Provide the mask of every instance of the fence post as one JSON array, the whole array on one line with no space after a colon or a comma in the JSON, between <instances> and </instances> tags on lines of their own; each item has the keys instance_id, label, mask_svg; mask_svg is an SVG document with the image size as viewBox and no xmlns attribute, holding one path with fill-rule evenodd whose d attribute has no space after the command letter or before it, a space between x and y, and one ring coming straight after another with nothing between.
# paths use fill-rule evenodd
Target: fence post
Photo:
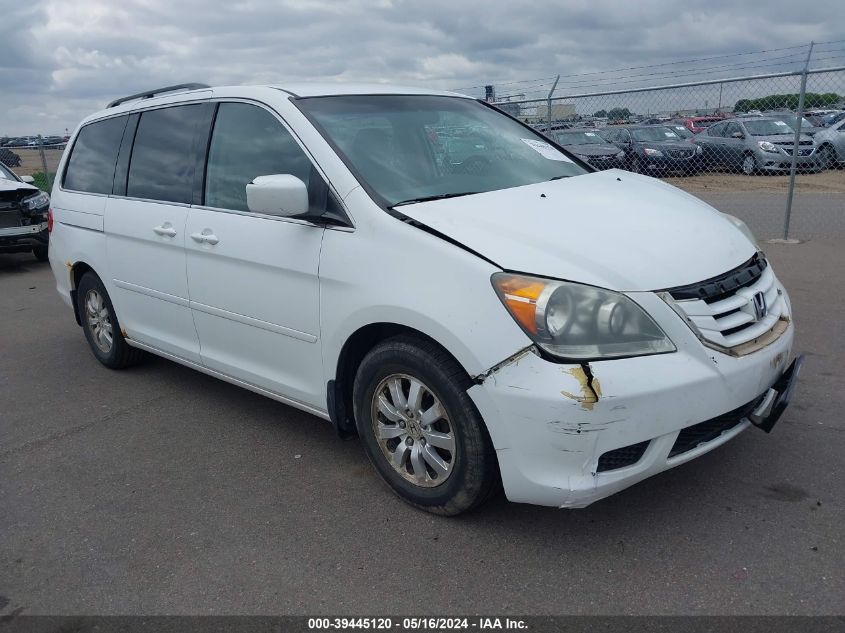
<instances>
[{"instance_id":1,"label":"fence post","mask_svg":"<svg viewBox=\"0 0 845 633\"><path fill-rule=\"evenodd\" d=\"M791 162L789 184L784 222L783 241L789 240L789 232L792 206L793 202L796 167L801 133L801 124L803 117L806 88L809 66L810 61L814 45L811 41L806 61L801 76L800 90L798 106L796 114L796 123L794 133L794 139Z\"/></svg>"},{"instance_id":2,"label":"fence post","mask_svg":"<svg viewBox=\"0 0 845 633\"><path fill-rule=\"evenodd\" d=\"M47 165L47 162L44 149L42 136L39 134L37 138L41 161L47 185L47 193L51 192L52 188L51 180Z\"/></svg>"},{"instance_id":3,"label":"fence post","mask_svg":"<svg viewBox=\"0 0 845 633\"><path fill-rule=\"evenodd\" d=\"M555 90L559 80L560 75L558 74L552 87L548 95L547 100L547 115L548 133L551 133L552 119L552 96Z\"/></svg>"}]
</instances>

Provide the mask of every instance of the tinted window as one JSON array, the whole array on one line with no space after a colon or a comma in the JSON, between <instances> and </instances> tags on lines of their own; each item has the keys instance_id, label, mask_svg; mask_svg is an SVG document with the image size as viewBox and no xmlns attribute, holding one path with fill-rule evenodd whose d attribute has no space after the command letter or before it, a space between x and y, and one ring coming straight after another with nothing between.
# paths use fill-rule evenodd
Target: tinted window
<instances>
[{"instance_id":1,"label":"tinted window","mask_svg":"<svg viewBox=\"0 0 845 633\"><path fill-rule=\"evenodd\" d=\"M258 176L277 174L290 174L299 178L308 186L312 171L310 161L290 134L276 118L263 108L243 103L223 103L219 107L215 121L208 159L205 190L205 206L247 211L246 185Z\"/></svg>"},{"instance_id":2,"label":"tinted window","mask_svg":"<svg viewBox=\"0 0 845 633\"><path fill-rule=\"evenodd\" d=\"M63 184L66 189L92 193L111 194L116 161L125 125L128 117L122 116L88 124L81 129L74 144L68 163Z\"/></svg>"},{"instance_id":3,"label":"tinted window","mask_svg":"<svg viewBox=\"0 0 845 633\"><path fill-rule=\"evenodd\" d=\"M724 136L724 133L726 125L724 124L717 124L708 128L707 135L716 137L720 137Z\"/></svg>"},{"instance_id":4,"label":"tinted window","mask_svg":"<svg viewBox=\"0 0 845 633\"><path fill-rule=\"evenodd\" d=\"M192 199L192 183L194 168L192 145L196 123L200 116L201 105L188 105L149 111L142 113L137 129L130 161L127 196L180 203L190 203Z\"/></svg>"}]
</instances>

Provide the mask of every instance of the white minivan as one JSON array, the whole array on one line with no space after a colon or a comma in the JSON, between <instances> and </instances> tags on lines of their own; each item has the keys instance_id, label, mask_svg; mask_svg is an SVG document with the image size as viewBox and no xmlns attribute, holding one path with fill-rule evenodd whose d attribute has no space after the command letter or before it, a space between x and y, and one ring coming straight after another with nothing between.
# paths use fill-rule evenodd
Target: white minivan
<instances>
[{"instance_id":1,"label":"white minivan","mask_svg":"<svg viewBox=\"0 0 845 633\"><path fill-rule=\"evenodd\" d=\"M49 257L59 293L72 310L99 362L121 369L153 353L330 420L341 436L359 436L376 471L401 498L426 511L451 515L476 507L502 486L510 501L580 508L658 472L689 461L731 439L754 423L769 432L789 401L802 359L789 363L794 331L787 294L745 224L658 180L618 170L596 171L548 139L489 104L459 94L381 85L310 85L216 88L189 83L122 98L83 121L68 144L52 194Z\"/></svg>"}]
</instances>

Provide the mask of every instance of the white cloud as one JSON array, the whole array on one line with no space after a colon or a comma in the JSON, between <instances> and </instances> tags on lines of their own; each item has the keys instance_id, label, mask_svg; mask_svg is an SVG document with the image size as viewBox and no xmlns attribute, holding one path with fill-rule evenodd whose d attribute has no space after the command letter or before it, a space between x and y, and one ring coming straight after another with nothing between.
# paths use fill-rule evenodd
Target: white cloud
<instances>
[{"instance_id":1,"label":"white cloud","mask_svg":"<svg viewBox=\"0 0 845 633\"><path fill-rule=\"evenodd\" d=\"M115 97L158 86L189 81L212 83L264 83L307 80L392 82L452 89L495 82L506 88L508 82L710 56L845 38L845 26L824 16L836 15L840 0L820 0L799 16L787 0L770 0L765 7L728 0L710 0L690 9L669 0L640 0L636 4L599 0L571 0L565 3L464 0L233 0L224 4L197 0L35 0L24 5L16 0L0 0L0 36L5 53L0 59L0 134L59 133ZM549 87L527 83L509 87L511 92L543 91ZM590 77L561 79L561 87L583 87Z\"/></svg>"}]
</instances>

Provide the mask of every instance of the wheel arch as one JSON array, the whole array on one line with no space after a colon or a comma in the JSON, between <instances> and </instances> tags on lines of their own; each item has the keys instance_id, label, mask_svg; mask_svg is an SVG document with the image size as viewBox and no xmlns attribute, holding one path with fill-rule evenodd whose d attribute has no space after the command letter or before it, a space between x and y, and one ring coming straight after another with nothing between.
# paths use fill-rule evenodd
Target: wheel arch
<instances>
[{"instance_id":1,"label":"wheel arch","mask_svg":"<svg viewBox=\"0 0 845 633\"><path fill-rule=\"evenodd\" d=\"M327 382L327 405L330 419L338 434L344 438L357 437L352 400L352 389L357 370L367 353L382 341L402 335L413 337L437 346L450 356L465 373L468 382L471 377L459 360L440 342L431 336L410 326L391 322L378 322L362 326L352 333L345 341L338 356L333 379Z\"/></svg>"},{"instance_id":2,"label":"wheel arch","mask_svg":"<svg viewBox=\"0 0 845 633\"><path fill-rule=\"evenodd\" d=\"M70 280L70 293L72 306L76 322L80 326L82 326L81 314L79 314L77 298L77 289L81 280L83 275L90 271L96 275L96 271L87 263L83 261L78 261L71 265L69 270Z\"/></svg>"}]
</instances>

